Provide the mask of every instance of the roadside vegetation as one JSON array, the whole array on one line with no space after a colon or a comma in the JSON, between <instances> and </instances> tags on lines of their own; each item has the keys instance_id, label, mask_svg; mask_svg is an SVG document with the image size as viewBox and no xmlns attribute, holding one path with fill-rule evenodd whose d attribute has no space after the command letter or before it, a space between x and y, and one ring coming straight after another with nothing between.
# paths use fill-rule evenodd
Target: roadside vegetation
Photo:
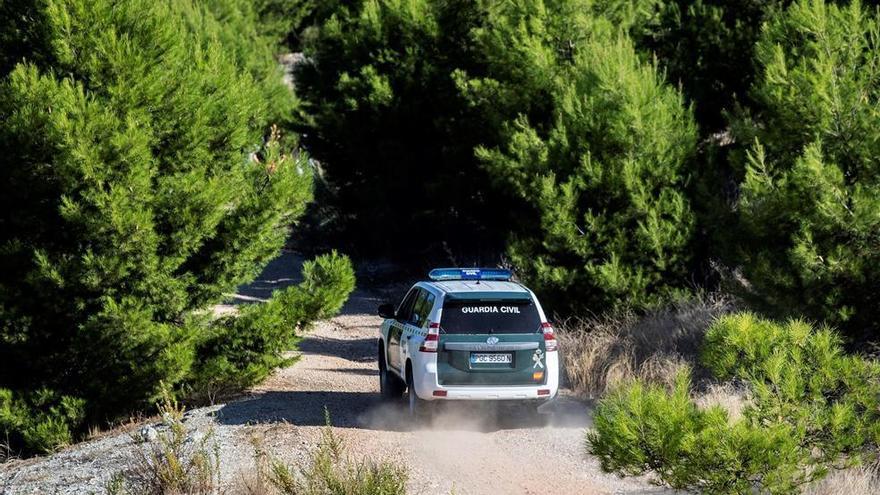
<instances>
[{"instance_id":1,"label":"roadside vegetation","mask_svg":"<svg viewBox=\"0 0 880 495\"><path fill-rule=\"evenodd\" d=\"M585 398L598 399L618 386L638 379L673 386L678 372L695 364L709 326L716 318L734 311L735 307L730 297L717 294L708 294L688 300L681 300L646 313L640 313L630 310L568 320L559 325L559 338L566 382L573 392Z\"/></svg>"},{"instance_id":2,"label":"roadside vegetation","mask_svg":"<svg viewBox=\"0 0 880 495\"><path fill-rule=\"evenodd\" d=\"M408 476L407 469L395 462L355 458L349 453L344 441L334 433L329 414L325 411L326 423L320 434L319 443L303 465L291 466L264 450L258 439L254 440L256 470L251 476L243 475L232 491L244 495L322 495L326 494L347 495L405 495Z\"/></svg>"},{"instance_id":3,"label":"roadside vegetation","mask_svg":"<svg viewBox=\"0 0 880 495\"><path fill-rule=\"evenodd\" d=\"M716 493L833 493L834 481L875 488L880 426L878 362L865 351L877 342L880 283L880 10L868 0L363 0L351 2L301 0L37 1L0 2L0 339L0 427L12 456L46 453L79 439L86 429L153 406L164 389L182 401L208 401L252 385L285 363L303 330L338 311L355 285L353 264L333 247L362 257L383 256L404 270L422 273L433 265L507 265L538 294L559 322L565 372L572 390L598 404L586 447L611 471L626 475L648 473L670 486ZM215 318L209 309L260 271L288 242L310 255L301 284L275 293L270 301ZM303 52L294 70L295 89L284 86L275 55L284 51ZM401 478L389 467L336 469L392 486Z\"/></svg>"},{"instance_id":4,"label":"roadside vegetation","mask_svg":"<svg viewBox=\"0 0 880 495\"><path fill-rule=\"evenodd\" d=\"M279 118L289 118L294 102L273 59L274 42L261 35L249 2L68 1L3 2L0 15L0 155L5 156L0 189L0 429L12 455L44 454L78 439L88 428L152 406L163 383L184 398L251 385L285 361L282 355L308 323L337 311L355 284L349 259L336 253L319 257L305 267L304 282L279 294L270 303L245 308L240 314L213 320L209 309L239 285L254 278L262 266L277 255L312 196L312 167L292 136L271 125Z\"/></svg>"},{"instance_id":5,"label":"roadside vegetation","mask_svg":"<svg viewBox=\"0 0 880 495\"><path fill-rule=\"evenodd\" d=\"M166 391L157 409L162 421L160 434L153 428L153 439L139 433L132 436L136 443L130 454L130 461L124 469L110 478L106 489L107 495L151 495L174 494L210 495L218 492L220 485L219 473L221 458L211 430L197 438L191 438L184 421L184 407Z\"/></svg>"},{"instance_id":6,"label":"roadside vegetation","mask_svg":"<svg viewBox=\"0 0 880 495\"><path fill-rule=\"evenodd\" d=\"M801 486L825 476L829 471L873 462L880 435L880 363L844 353L839 335L827 328L816 329L798 319L781 324L759 318L747 312L720 317L711 325L701 346L699 364L707 370L714 381L741 383L748 398L738 418L733 418L728 410L715 404L700 408L694 398L694 380L688 366L677 371L672 386L643 379L631 380L608 393L599 404L594 415L595 429L587 435L590 451L601 459L604 469L630 475L652 471L659 479L675 488L697 489L705 493L752 493L755 488L768 493L796 493Z\"/></svg>"},{"instance_id":7,"label":"roadside vegetation","mask_svg":"<svg viewBox=\"0 0 880 495\"><path fill-rule=\"evenodd\" d=\"M240 472L231 482L223 483L220 477L222 457L210 431L199 438L192 438L193 432L188 432L183 416L184 410L176 401L167 396L158 407L162 419L161 432L155 434L155 438L137 438L128 465L112 477L105 490L106 495L168 495L172 494L209 495L217 494L240 495L405 495L408 476L406 468L394 462L355 458L349 453L343 440L333 431L329 414L325 411L326 423L320 432L320 439L308 458L298 465L290 465L265 449L259 436L251 439L254 448L253 469Z\"/></svg>"}]
</instances>

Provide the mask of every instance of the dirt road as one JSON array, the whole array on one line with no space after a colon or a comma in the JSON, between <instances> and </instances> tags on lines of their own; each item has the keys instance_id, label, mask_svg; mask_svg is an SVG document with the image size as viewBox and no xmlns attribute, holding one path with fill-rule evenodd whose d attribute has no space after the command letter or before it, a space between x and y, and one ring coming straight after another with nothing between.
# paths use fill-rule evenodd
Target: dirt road
<instances>
[{"instance_id":1,"label":"dirt road","mask_svg":"<svg viewBox=\"0 0 880 495\"><path fill-rule=\"evenodd\" d=\"M595 459L584 453L584 429L589 426L589 407L564 394L547 412L552 414L549 425L539 426L525 414L518 414L516 410L487 410L466 405L442 411L429 425L413 426L401 405L382 404L378 394L378 375L376 361L376 339L381 321L375 314L376 307L383 301L374 293L360 290L355 292L339 316L319 324L300 345L301 359L291 367L280 371L254 391L254 398L229 404L217 411L218 422L229 424L257 423L295 426L301 435L314 438L324 423L324 406L329 411L335 428L354 455L395 458L409 466L411 475L410 488L413 493L501 494L658 493L663 491L642 481L624 480L601 472Z\"/></svg>"},{"instance_id":2,"label":"dirt road","mask_svg":"<svg viewBox=\"0 0 880 495\"><path fill-rule=\"evenodd\" d=\"M300 359L290 367L280 370L241 400L188 412L186 423L195 435L211 431L219 445L223 484L230 486L253 468L253 438L260 438L265 449L290 462L302 462L318 440L326 406L336 430L353 457L389 458L406 464L410 470L409 492L419 494L601 494L656 494L664 491L641 480L623 479L600 472L597 461L584 453L584 429L589 426L589 406L564 395L554 406L551 424L541 427L515 411L492 411L465 406L453 408L440 414L431 424L413 428L400 403L397 407L379 402L376 360L376 338L380 321L374 312L381 299L372 291L357 290L338 317L317 324L299 345ZM0 465L0 493L100 493L110 476L124 466L128 453L134 447L130 432L120 432L72 447L50 457ZM243 301L266 298L273 289L296 281L283 275L292 263L283 260L269 267L268 274L235 297Z\"/></svg>"}]
</instances>

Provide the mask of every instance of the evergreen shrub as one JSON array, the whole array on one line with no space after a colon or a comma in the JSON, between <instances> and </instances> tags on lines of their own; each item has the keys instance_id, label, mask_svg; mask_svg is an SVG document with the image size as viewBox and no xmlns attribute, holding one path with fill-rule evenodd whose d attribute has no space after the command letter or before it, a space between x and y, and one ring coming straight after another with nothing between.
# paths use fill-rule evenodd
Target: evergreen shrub
<instances>
[{"instance_id":1,"label":"evergreen shrub","mask_svg":"<svg viewBox=\"0 0 880 495\"><path fill-rule=\"evenodd\" d=\"M209 336L198 346L196 363L187 384L193 398L206 398L212 400L219 394L231 392L259 383L278 367L289 364L294 360L284 355L294 347L302 332L315 320L332 316L339 311L353 289L355 284L354 271L348 258L334 252L304 263L303 282L276 292L267 303L244 305L238 314L222 317L210 323Z\"/></svg>"},{"instance_id":2,"label":"evergreen shrub","mask_svg":"<svg viewBox=\"0 0 880 495\"><path fill-rule=\"evenodd\" d=\"M594 416L595 429L587 435L590 451L599 457L604 469L629 476L653 472L659 480L675 488L694 489L709 493L798 493L802 485L825 476L832 469L840 469L871 460L880 442L880 365L874 361L843 353L840 337L830 329L816 329L797 319L782 324L760 319L749 313L723 316L709 328L702 352L702 363L720 380L738 380L748 388L749 397L740 419L733 419L720 407L699 408L693 399L689 373L683 372L672 389L636 380L621 386L601 400Z\"/></svg>"},{"instance_id":3,"label":"evergreen shrub","mask_svg":"<svg viewBox=\"0 0 880 495\"><path fill-rule=\"evenodd\" d=\"M307 157L293 148L297 141L271 125L295 104L273 57L274 41L260 32L252 3L241 0L155 2L146 0L22 0L0 4L0 313L0 388L5 389L3 430L13 451L43 452L74 439L88 427L154 405L162 386L182 386L205 357L206 313L228 293L254 278L266 263L277 255L312 196L312 168ZM251 351L235 355L236 370L278 362L266 357L290 340L270 310L245 310L242 321L217 323L275 342L251 343ZM314 280L297 321L310 321L337 308L350 288L321 293L322 280ZM326 261L333 269L346 264L334 255Z\"/></svg>"},{"instance_id":4,"label":"evergreen shrub","mask_svg":"<svg viewBox=\"0 0 880 495\"><path fill-rule=\"evenodd\" d=\"M749 150L732 157L744 176L736 206L738 226L729 231L736 237L729 240L738 247L734 264L740 267L744 282L738 290L757 308L778 318L805 317L832 325L855 342L875 337L880 329L876 315L880 282L880 161L878 127L880 120L880 13L858 1L840 6L820 0L800 0L768 22L756 46L758 75L750 93L756 105L734 122L734 138Z\"/></svg>"}]
</instances>

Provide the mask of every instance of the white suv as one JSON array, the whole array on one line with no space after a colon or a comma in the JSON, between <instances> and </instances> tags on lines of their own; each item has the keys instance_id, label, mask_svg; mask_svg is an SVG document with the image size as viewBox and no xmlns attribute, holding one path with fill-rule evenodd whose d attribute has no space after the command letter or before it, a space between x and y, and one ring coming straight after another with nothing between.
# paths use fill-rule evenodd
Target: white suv
<instances>
[{"instance_id":1,"label":"white suv","mask_svg":"<svg viewBox=\"0 0 880 495\"><path fill-rule=\"evenodd\" d=\"M413 415L425 413L435 401L468 400L499 401L524 401L536 407L557 395L559 381L559 360L554 332L534 294L521 284L511 281L511 272L498 269L467 269L450 268L431 270L428 281L418 282L411 288L396 309L390 304L381 305L378 312L385 320L381 326L378 342L378 360L381 394L388 399L398 398L406 391L409 409Z\"/></svg>"}]
</instances>

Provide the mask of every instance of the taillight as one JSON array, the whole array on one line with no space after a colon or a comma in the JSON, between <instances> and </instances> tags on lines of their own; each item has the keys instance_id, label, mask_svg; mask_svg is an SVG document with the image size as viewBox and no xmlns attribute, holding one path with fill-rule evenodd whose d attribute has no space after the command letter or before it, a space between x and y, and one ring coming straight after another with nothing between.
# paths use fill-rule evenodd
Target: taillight
<instances>
[{"instance_id":1,"label":"taillight","mask_svg":"<svg viewBox=\"0 0 880 495\"><path fill-rule=\"evenodd\" d=\"M439 337L439 323L430 323L426 336L419 349L420 352L435 353L438 351Z\"/></svg>"},{"instance_id":2,"label":"taillight","mask_svg":"<svg viewBox=\"0 0 880 495\"><path fill-rule=\"evenodd\" d=\"M541 326L545 343L545 350L548 352L556 351L558 346L553 327L549 322L543 322Z\"/></svg>"}]
</instances>

